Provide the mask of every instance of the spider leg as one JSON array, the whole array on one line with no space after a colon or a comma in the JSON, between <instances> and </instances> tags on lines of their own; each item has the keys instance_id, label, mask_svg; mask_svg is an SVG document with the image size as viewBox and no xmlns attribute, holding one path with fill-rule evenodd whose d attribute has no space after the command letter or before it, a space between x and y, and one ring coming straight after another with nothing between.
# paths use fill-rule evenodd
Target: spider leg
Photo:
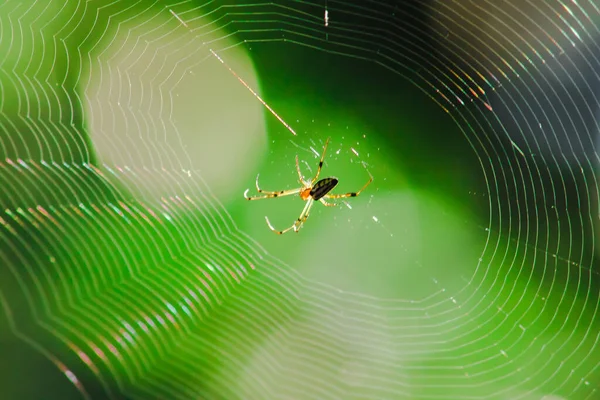
<instances>
[{"instance_id":1,"label":"spider leg","mask_svg":"<svg viewBox=\"0 0 600 400\"><path fill-rule=\"evenodd\" d=\"M314 199L309 199L306 204L302 212L297 220L295 221L293 225L285 229L280 231L274 228L267 217L265 215L265 219L267 224L272 231L280 235L288 232L293 229L296 232L298 232L302 225L308 218L310 210L314 202Z\"/></svg>"},{"instance_id":2,"label":"spider leg","mask_svg":"<svg viewBox=\"0 0 600 400\"><path fill-rule=\"evenodd\" d=\"M295 159L296 163L296 169L298 174L299 180L300 183L304 185L305 184L303 175L302 174L299 165L299 159L297 154Z\"/></svg>"},{"instance_id":3,"label":"spider leg","mask_svg":"<svg viewBox=\"0 0 600 400\"><path fill-rule=\"evenodd\" d=\"M279 191L264 191L258 187L258 176L257 178L257 191L263 195L256 196L248 196L249 188L244 193L244 197L248 200L256 200L261 199L281 197L296 194L300 192L303 188L285 190Z\"/></svg>"},{"instance_id":4,"label":"spider leg","mask_svg":"<svg viewBox=\"0 0 600 400\"><path fill-rule=\"evenodd\" d=\"M260 196L248 196L249 188L244 193L244 197L248 200L255 200L268 198L272 198L286 196L299 193L303 188L278 191L265 191L260 188L258 183L259 175L257 175L256 180L256 186L257 192L263 194Z\"/></svg>"},{"instance_id":5,"label":"spider leg","mask_svg":"<svg viewBox=\"0 0 600 400\"><path fill-rule=\"evenodd\" d=\"M321 170L323 166L324 160L326 153L326 152L330 138L327 138L326 142L325 143L323 151L319 164L317 171L315 176L311 182L311 186L316 182L320 174Z\"/></svg>"},{"instance_id":6,"label":"spider leg","mask_svg":"<svg viewBox=\"0 0 600 400\"><path fill-rule=\"evenodd\" d=\"M258 173L256 179L255 183L256 187L258 193L267 194L276 194L284 192L282 191L268 191L262 190L259 186L258 179L259 181L259 175Z\"/></svg>"},{"instance_id":7,"label":"spider leg","mask_svg":"<svg viewBox=\"0 0 600 400\"><path fill-rule=\"evenodd\" d=\"M334 207L340 205L337 203L330 203L326 201L322 198L319 201L324 205L330 207Z\"/></svg>"},{"instance_id":8,"label":"spider leg","mask_svg":"<svg viewBox=\"0 0 600 400\"><path fill-rule=\"evenodd\" d=\"M249 189L247 189L244 193L244 197L248 200L255 200L281 197L296 194L300 192L302 188L297 188L299 189L294 189L286 190L275 192L269 192L261 191L265 195L255 196L248 196Z\"/></svg>"},{"instance_id":9,"label":"spider leg","mask_svg":"<svg viewBox=\"0 0 600 400\"><path fill-rule=\"evenodd\" d=\"M359 191L355 192L351 192L343 194L328 194L323 197L330 199L334 199L352 197L356 197L364 190L370 185L373 180L373 179L372 175L369 180Z\"/></svg>"}]
</instances>

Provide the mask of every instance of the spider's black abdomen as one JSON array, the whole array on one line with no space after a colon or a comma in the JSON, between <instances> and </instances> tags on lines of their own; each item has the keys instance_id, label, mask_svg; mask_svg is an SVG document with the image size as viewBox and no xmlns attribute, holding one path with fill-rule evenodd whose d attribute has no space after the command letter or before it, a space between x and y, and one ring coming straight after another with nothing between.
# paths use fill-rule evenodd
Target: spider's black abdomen
<instances>
[{"instance_id":1,"label":"spider's black abdomen","mask_svg":"<svg viewBox=\"0 0 600 400\"><path fill-rule=\"evenodd\" d=\"M315 200L318 200L322 198L332 190L338 183L338 179L331 177L325 178L318 181L312 188L310 192L310 196Z\"/></svg>"}]
</instances>

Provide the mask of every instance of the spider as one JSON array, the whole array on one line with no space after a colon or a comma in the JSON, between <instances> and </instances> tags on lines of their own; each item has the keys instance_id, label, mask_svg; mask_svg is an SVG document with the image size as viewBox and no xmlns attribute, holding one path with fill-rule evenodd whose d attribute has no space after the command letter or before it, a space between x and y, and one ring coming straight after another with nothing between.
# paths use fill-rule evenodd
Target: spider
<instances>
[{"instance_id":1,"label":"spider","mask_svg":"<svg viewBox=\"0 0 600 400\"><path fill-rule=\"evenodd\" d=\"M334 199L358 196L373 180L372 175L367 171L370 176L369 180L359 191L342 194L328 194L335 188L338 183L338 179L334 177L328 177L317 181L324 163L326 152L330 139L329 137L326 141L316 174L313 179L309 181L305 180L300 170L298 157L296 154L296 169L299 177L299 181L303 186L299 188L279 191L265 191L260 188L258 183L259 175L256 178L256 189L261 195L248 197L249 188L244 193L244 197L248 200L257 200L261 199L281 197L295 194L299 194L300 198L306 202L305 206L299 217L292 226L280 231L274 228L267 217L265 216L267 224L272 231L278 234L284 234L291 230L298 232L308 218L311 208L315 201L319 201L326 206L336 206L339 204L327 202L325 199Z\"/></svg>"}]
</instances>

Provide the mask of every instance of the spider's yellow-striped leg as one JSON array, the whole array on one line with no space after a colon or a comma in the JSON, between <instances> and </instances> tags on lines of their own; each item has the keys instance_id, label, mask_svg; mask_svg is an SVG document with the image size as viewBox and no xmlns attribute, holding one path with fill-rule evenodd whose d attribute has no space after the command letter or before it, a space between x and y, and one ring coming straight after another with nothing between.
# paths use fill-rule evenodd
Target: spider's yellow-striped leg
<instances>
[{"instance_id":1,"label":"spider's yellow-striped leg","mask_svg":"<svg viewBox=\"0 0 600 400\"><path fill-rule=\"evenodd\" d=\"M303 176L300 169L299 164L299 159L297 154L296 157L296 169L298 174L299 180L299 182L303 185L305 185L304 177Z\"/></svg>"},{"instance_id":2,"label":"spider's yellow-striped leg","mask_svg":"<svg viewBox=\"0 0 600 400\"><path fill-rule=\"evenodd\" d=\"M298 219L295 221L293 225L281 231L274 228L267 217L265 215L265 219L270 229L277 234L283 234L293 229L296 232L298 232L302 225L308 218L310 210L314 202L313 198L308 199L304 208Z\"/></svg>"},{"instance_id":3,"label":"spider's yellow-striped leg","mask_svg":"<svg viewBox=\"0 0 600 400\"><path fill-rule=\"evenodd\" d=\"M325 143L323 151L319 164L318 169L315 176L311 182L311 186L316 182L319 176L324 163L326 152L330 138L327 138L326 142Z\"/></svg>"},{"instance_id":4,"label":"spider's yellow-striped leg","mask_svg":"<svg viewBox=\"0 0 600 400\"><path fill-rule=\"evenodd\" d=\"M281 191L273 192L260 191L264 194L263 195L257 196L248 196L249 189L247 189L244 193L244 197L248 200L255 200L281 197L296 194L300 192L302 188L297 188L299 189L293 189Z\"/></svg>"},{"instance_id":5,"label":"spider's yellow-striped leg","mask_svg":"<svg viewBox=\"0 0 600 400\"><path fill-rule=\"evenodd\" d=\"M322 198L319 201L324 205L330 207L334 207L340 205L337 203L330 203L326 201Z\"/></svg>"},{"instance_id":6,"label":"spider's yellow-striped leg","mask_svg":"<svg viewBox=\"0 0 600 400\"><path fill-rule=\"evenodd\" d=\"M303 188L294 189L279 191L265 191L260 188L258 182L259 175L257 175L256 182L256 190L263 195L257 196L248 196L249 188L244 193L244 197L248 200L256 200L260 199L280 197L299 193Z\"/></svg>"},{"instance_id":7,"label":"spider's yellow-striped leg","mask_svg":"<svg viewBox=\"0 0 600 400\"><path fill-rule=\"evenodd\" d=\"M372 175L369 180L359 191L355 192L351 192L343 194L328 194L323 197L330 199L334 199L352 197L356 197L370 185L373 180L373 179Z\"/></svg>"}]
</instances>

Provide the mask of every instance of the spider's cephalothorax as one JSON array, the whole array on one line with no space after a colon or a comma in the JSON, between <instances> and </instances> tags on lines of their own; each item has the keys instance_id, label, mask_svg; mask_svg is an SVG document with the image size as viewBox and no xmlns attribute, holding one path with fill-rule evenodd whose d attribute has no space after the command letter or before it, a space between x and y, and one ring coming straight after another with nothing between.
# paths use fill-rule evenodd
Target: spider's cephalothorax
<instances>
[{"instance_id":1,"label":"spider's cephalothorax","mask_svg":"<svg viewBox=\"0 0 600 400\"><path fill-rule=\"evenodd\" d=\"M302 200L307 201L304 209L292 226L281 231L276 230L270 223L267 217L265 217L267 223L271 230L278 234L282 234L292 230L298 232L302 225L308 218L311 207L315 201L319 201L326 206L336 206L337 204L328 202L324 199L331 199L351 197L357 197L373 180L372 175L369 180L359 191L342 194L328 194L335 188L338 183L338 179L333 177L325 178L317 181L323 166L325 156L328 144L330 139L328 138L325 144L324 148L315 177L309 181L305 181L299 167L299 163L298 156L296 156L296 168L300 182L303 186L301 188L279 191L264 191L259 187L257 174L256 183L257 191L263 195L251 197L247 196L249 189L245 191L244 195L247 200L254 200L279 197L295 194L299 194Z\"/></svg>"}]
</instances>

